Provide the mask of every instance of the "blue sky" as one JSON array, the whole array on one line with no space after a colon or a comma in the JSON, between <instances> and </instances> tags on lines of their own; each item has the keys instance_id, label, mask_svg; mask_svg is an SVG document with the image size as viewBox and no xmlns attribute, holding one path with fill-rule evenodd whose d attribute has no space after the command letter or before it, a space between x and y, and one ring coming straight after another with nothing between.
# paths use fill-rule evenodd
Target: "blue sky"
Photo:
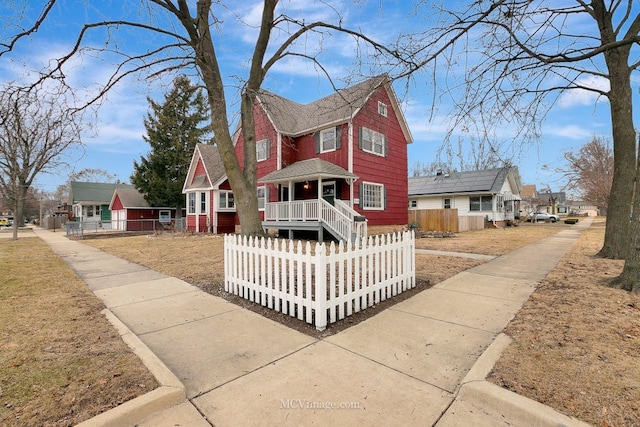
<instances>
[{"instance_id":1,"label":"blue sky","mask_svg":"<svg viewBox=\"0 0 640 427\"><path fill-rule=\"evenodd\" d=\"M133 161L148 153L148 145L141 139L144 132L143 120L148 110L147 95L159 101L171 79L147 81L140 77L128 79L111 91L96 116L88 119L88 128L83 137L84 151L71 153L73 169L96 168L105 170L126 182L133 171ZM563 152L577 150L595 135L610 138L610 124L608 103L585 91L571 91L563 94L542 126L542 138L537 145L523 148L517 161L523 182L543 188L549 186L556 192L565 182L552 170L563 165ZM89 2L78 0L62 0L52 12L48 22L30 39L23 40L12 54L0 58L0 81L29 80L31 69L44 67L51 59L66 53L74 41L80 25L101 15L111 19L133 16L139 18L139 1L132 0ZM425 164L432 162L445 135L452 107L438 97L433 105L433 91L427 77L418 76L406 90L402 81L395 85L414 139L408 150L410 167L418 161ZM230 112L236 117L237 105L236 76L245 77L248 58L257 33L255 26L260 20L261 2L249 1L237 6L230 1L231 8L217 10L222 19L214 40L222 71L229 83L228 98ZM415 16L406 1L346 1L331 1L332 6L342 14L344 27L360 28L378 41L393 40L399 29L416 29L429 23L425 13ZM262 87L298 102L306 103L331 93L330 85L313 65L299 59L282 62L271 70ZM338 35L323 37L311 35L306 39L305 51L319 53L324 65L336 80L345 77L354 69L353 53L357 47L349 37ZM114 57L86 55L74 60L65 70L65 74L78 90L80 96L88 96L109 77L113 69ZM291 16L303 16L308 21L319 19L335 19L335 13L321 2L294 0L280 2ZM162 42L155 36L123 31L116 35L119 47L128 52L141 52ZM62 170L54 174L40 176L36 183L41 190L54 191L56 186L65 182L69 170ZM37 12L37 1L28 1L27 17ZM104 41L104 33L91 33L91 40L100 43ZM588 83L593 86L602 85L602 81L593 80ZM4 32L10 23L3 19ZM506 124L504 131L508 134L510 125ZM162 20L162 16L154 16L154 20Z\"/></svg>"}]
</instances>

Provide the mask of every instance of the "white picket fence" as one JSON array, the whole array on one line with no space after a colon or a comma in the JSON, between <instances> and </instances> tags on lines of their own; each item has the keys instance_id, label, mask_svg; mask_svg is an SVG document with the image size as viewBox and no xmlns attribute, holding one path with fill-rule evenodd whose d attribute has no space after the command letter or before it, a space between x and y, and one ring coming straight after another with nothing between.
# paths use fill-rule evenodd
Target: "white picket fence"
<instances>
[{"instance_id":1,"label":"white picket fence","mask_svg":"<svg viewBox=\"0 0 640 427\"><path fill-rule=\"evenodd\" d=\"M326 243L295 242L290 240L257 238L235 235L225 235L224 243L225 290L248 300L315 325L317 330L324 330L328 323L335 322L403 292L415 286L415 243L413 231L371 236L360 247L341 242L337 245L333 242L327 247Z\"/></svg>"}]
</instances>

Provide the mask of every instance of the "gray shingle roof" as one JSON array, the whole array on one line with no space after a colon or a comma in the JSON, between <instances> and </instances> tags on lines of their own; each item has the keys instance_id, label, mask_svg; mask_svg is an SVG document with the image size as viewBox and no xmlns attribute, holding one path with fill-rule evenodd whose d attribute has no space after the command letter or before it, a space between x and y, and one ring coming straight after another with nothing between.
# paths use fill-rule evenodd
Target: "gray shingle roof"
<instances>
[{"instance_id":1,"label":"gray shingle roof","mask_svg":"<svg viewBox=\"0 0 640 427\"><path fill-rule=\"evenodd\" d=\"M341 167L334 164L318 158L314 158L294 163L280 170L272 172L257 180L261 183L279 183L291 181L298 181L306 179L311 180L325 178L334 178L357 179L357 176L349 172Z\"/></svg>"},{"instance_id":2,"label":"gray shingle roof","mask_svg":"<svg viewBox=\"0 0 640 427\"><path fill-rule=\"evenodd\" d=\"M131 185L127 184L83 182L74 181L70 183L71 189L69 197L71 204L83 203L86 204L110 204L115 188L135 188Z\"/></svg>"},{"instance_id":3,"label":"gray shingle roof","mask_svg":"<svg viewBox=\"0 0 640 427\"><path fill-rule=\"evenodd\" d=\"M481 193L499 193L511 168L506 167L478 171L454 172L437 176L423 177L410 177L408 190L409 196L444 194Z\"/></svg>"},{"instance_id":4,"label":"gray shingle roof","mask_svg":"<svg viewBox=\"0 0 640 427\"><path fill-rule=\"evenodd\" d=\"M124 208L146 208L151 207L147 201L144 197L144 195L134 188L117 188L114 193L114 200L116 193L119 198Z\"/></svg>"},{"instance_id":5,"label":"gray shingle roof","mask_svg":"<svg viewBox=\"0 0 640 427\"><path fill-rule=\"evenodd\" d=\"M388 83L388 79L384 74L370 79L356 85L343 89L309 104L303 105L263 90L258 96L259 100L278 131L289 136L298 136L310 133L319 128L349 120L365 103L373 92L382 85Z\"/></svg>"},{"instance_id":6,"label":"gray shingle roof","mask_svg":"<svg viewBox=\"0 0 640 427\"><path fill-rule=\"evenodd\" d=\"M191 182L186 183L183 189L184 190L207 188L226 176L225 169L217 147L213 145L199 143L196 147L197 152L199 152L205 168L208 178L211 182L207 182L207 176L202 176L192 178Z\"/></svg>"}]
</instances>

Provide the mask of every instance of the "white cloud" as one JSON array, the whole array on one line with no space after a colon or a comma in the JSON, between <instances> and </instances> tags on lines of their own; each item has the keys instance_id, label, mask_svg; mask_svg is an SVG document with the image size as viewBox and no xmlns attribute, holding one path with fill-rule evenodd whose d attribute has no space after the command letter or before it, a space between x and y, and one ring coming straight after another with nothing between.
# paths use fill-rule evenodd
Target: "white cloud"
<instances>
[{"instance_id":1,"label":"white cloud","mask_svg":"<svg viewBox=\"0 0 640 427\"><path fill-rule=\"evenodd\" d=\"M551 126L545 127L544 131L545 135L552 135L575 140L587 140L593 136L593 131L589 129L580 126L574 125L567 125L565 126Z\"/></svg>"},{"instance_id":2,"label":"white cloud","mask_svg":"<svg viewBox=\"0 0 640 427\"><path fill-rule=\"evenodd\" d=\"M592 105L599 101L607 99L594 92L584 89L573 89L571 90L564 91L558 100L558 106L562 108L569 108L577 106L587 106ZM590 76L578 80L577 84L581 86L601 91L609 91L609 81L604 78L596 76Z\"/></svg>"}]
</instances>

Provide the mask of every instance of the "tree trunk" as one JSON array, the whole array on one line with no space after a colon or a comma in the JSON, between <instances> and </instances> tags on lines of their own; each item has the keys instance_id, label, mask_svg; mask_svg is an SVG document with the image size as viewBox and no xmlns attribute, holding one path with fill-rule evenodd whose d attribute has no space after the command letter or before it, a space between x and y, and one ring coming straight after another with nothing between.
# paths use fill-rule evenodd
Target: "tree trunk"
<instances>
[{"instance_id":1,"label":"tree trunk","mask_svg":"<svg viewBox=\"0 0 640 427\"><path fill-rule=\"evenodd\" d=\"M27 188L25 184L21 180L18 188L15 193L14 212L14 216L12 232L12 240L18 240L18 231L20 227L24 225L23 220L24 202L26 198Z\"/></svg>"},{"instance_id":2,"label":"tree trunk","mask_svg":"<svg viewBox=\"0 0 640 427\"><path fill-rule=\"evenodd\" d=\"M630 214L634 191L634 182L636 171L636 134L633 123L632 106L631 71L628 64L629 52L628 45L604 52L609 75L610 89L608 96L611 111L614 161L614 172L611 191L609 198L604 244L598 255L609 258L622 259L626 257L629 248Z\"/></svg>"},{"instance_id":3,"label":"tree trunk","mask_svg":"<svg viewBox=\"0 0 640 427\"><path fill-rule=\"evenodd\" d=\"M640 186L636 186L635 195L633 205L633 211L630 223L630 234L629 249L628 249L623 270L620 276L619 276L611 282L611 286L620 288L635 293L640 293ZM640 179L640 166L636 171L636 180Z\"/></svg>"},{"instance_id":4,"label":"tree trunk","mask_svg":"<svg viewBox=\"0 0 640 427\"><path fill-rule=\"evenodd\" d=\"M196 56L196 61L206 88L211 114L211 120L217 146L232 190L241 227L241 233L245 235L265 235L258 209L255 164L255 140L247 137L247 130L243 123L245 166L244 172L240 166L230 132L227 116L227 104L225 99L224 86L210 32L209 15L212 0L199 0L197 4L197 16L195 22L189 21L186 17L182 17L183 21L193 43ZM254 159L253 166L245 167L250 163L246 157L252 154ZM241 108L244 109L244 96ZM253 127L249 133L254 134ZM275 5L269 7L274 9ZM191 25L195 23L195 28Z\"/></svg>"}]
</instances>

